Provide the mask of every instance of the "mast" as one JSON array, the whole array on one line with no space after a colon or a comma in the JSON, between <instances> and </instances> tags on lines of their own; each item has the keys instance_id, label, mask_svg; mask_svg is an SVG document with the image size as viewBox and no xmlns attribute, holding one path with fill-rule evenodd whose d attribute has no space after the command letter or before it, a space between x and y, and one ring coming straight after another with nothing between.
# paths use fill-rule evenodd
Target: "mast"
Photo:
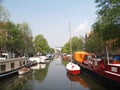
<instances>
[{"instance_id":1,"label":"mast","mask_svg":"<svg viewBox=\"0 0 120 90\"><path fill-rule=\"evenodd\" d=\"M72 63L72 45L71 32L71 23L69 21L69 28L70 40L70 57L71 55L70 59Z\"/></svg>"},{"instance_id":2,"label":"mast","mask_svg":"<svg viewBox=\"0 0 120 90\"><path fill-rule=\"evenodd\" d=\"M109 63L109 56L107 46L106 44L106 49L107 59L108 65Z\"/></svg>"}]
</instances>

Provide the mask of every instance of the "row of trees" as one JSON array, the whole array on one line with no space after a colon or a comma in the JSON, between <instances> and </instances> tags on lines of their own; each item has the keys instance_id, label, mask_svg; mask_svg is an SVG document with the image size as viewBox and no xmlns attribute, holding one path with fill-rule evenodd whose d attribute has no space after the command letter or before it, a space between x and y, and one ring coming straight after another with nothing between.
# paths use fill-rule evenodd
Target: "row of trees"
<instances>
[{"instance_id":1,"label":"row of trees","mask_svg":"<svg viewBox=\"0 0 120 90\"><path fill-rule=\"evenodd\" d=\"M85 45L85 49L86 51L95 53L97 52L101 52L105 51L105 48L106 44L111 43L111 50L114 51L119 48L120 48L120 0L95 0L95 3L97 3L97 8L98 8L97 12L98 18L97 16L97 20L92 26L92 30L89 36L85 39L86 41ZM76 41L76 46L80 47L78 42L80 41ZM68 44L67 42L63 48L64 49ZM75 44L74 42L73 46ZM81 49L76 49L79 50ZM67 47L66 49L68 49ZM74 50L74 47L73 48Z\"/></svg>"},{"instance_id":2,"label":"row of trees","mask_svg":"<svg viewBox=\"0 0 120 90\"><path fill-rule=\"evenodd\" d=\"M1 34L0 39L0 49L3 50L7 50L7 52L16 53L16 56L25 55L32 55L38 53L38 52L43 53L51 52L55 51L53 49L49 47L47 40L43 37L44 36L40 34L35 36L35 39L33 40L32 32L27 22L24 22L20 24L16 24L9 20L8 15L9 17L9 13L3 8L4 7L0 5L0 32Z\"/></svg>"},{"instance_id":3,"label":"row of trees","mask_svg":"<svg viewBox=\"0 0 120 90\"><path fill-rule=\"evenodd\" d=\"M0 46L2 50L6 50L13 53L16 53L17 57L19 55L25 55L29 53L32 53L34 51L33 48L33 41L32 41L33 39L31 31L27 23L23 22L22 24L14 24L13 22L9 21L5 22L0 22L0 26L1 34L2 35L0 39Z\"/></svg>"},{"instance_id":4,"label":"row of trees","mask_svg":"<svg viewBox=\"0 0 120 90\"><path fill-rule=\"evenodd\" d=\"M28 23L24 22L20 24L16 24L9 20L9 12L5 10L1 4L0 6L0 34L1 32L0 41L0 49L3 50L7 50L7 52L15 53L16 57L17 56L25 55L33 53L34 49L33 51L34 48L33 47L33 39L31 29L29 27Z\"/></svg>"},{"instance_id":5,"label":"row of trees","mask_svg":"<svg viewBox=\"0 0 120 90\"><path fill-rule=\"evenodd\" d=\"M93 30L90 36L87 38L86 43L86 49L87 51L96 52L103 52L105 49L106 44L109 48L110 46L110 48L113 53L116 49L120 48L120 36L119 38L120 34L120 0L95 0L95 1L97 4L97 8L98 8L97 12L98 18L97 16L97 21L93 24L92 29ZM110 44L112 45L109 45Z\"/></svg>"},{"instance_id":6,"label":"row of trees","mask_svg":"<svg viewBox=\"0 0 120 90\"><path fill-rule=\"evenodd\" d=\"M107 42L111 43L111 50L114 51L120 47L120 0L97 0L95 1L97 4L98 9L97 14L98 14L97 21L94 23L92 29L93 27L93 33L89 39L92 39L92 37L94 41L95 43L96 44L100 44L96 46L100 46L95 48L97 48L97 50L99 50L103 51L106 43ZM96 36L94 39L93 37L95 36ZM95 39L97 38L97 42ZM111 41L113 42L110 42Z\"/></svg>"},{"instance_id":7,"label":"row of trees","mask_svg":"<svg viewBox=\"0 0 120 90\"><path fill-rule=\"evenodd\" d=\"M75 36L71 38L71 45L72 43L71 47L72 45L71 49L72 47L72 52L79 51L80 50L84 50L83 37L80 37L80 38L76 36ZM62 52L65 53L70 53L70 39L64 46L62 49Z\"/></svg>"},{"instance_id":8,"label":"row of trees","mask_svg":"<svg viewBox=\"0 0 120 90\"><path fill-rule=\"evenodd\" d=\"M41 53L44 54L49 53L53 53L54 51L54 49L52 47L51 49L47 41L42 34L38 34L40 35L36 35L34 39L34 43L33 41L35 47L35 51L36 53L41 54Z\"/></svg>"}]
</instances>

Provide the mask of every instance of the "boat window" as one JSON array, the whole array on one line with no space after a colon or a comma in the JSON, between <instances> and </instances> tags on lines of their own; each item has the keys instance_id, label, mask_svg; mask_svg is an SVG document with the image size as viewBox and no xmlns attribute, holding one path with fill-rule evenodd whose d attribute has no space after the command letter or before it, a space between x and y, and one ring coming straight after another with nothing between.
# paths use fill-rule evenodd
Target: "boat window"
<instances>
[{"instance_id":1,"label":"boat window","mask_svg":"<svg viewBox=\"0 0 120 90\"><path fill-rule=\"evenodd\" d=\"M114 56L114 60L118 61L119 59L120 61L120 56Z\"/></svg>"},{"instance_id":2,"label":"boat window","mask_svg":"<svg viewBox=\"0 0 120 90\"><path fill-rule=\"evenodd\" d=\"M6 67L5 63L4 65L1 65L1 72L5 72Z\"/></svg>"},{"instance_id":3,"label":"boat window","mask_svg":"<svg viewBox=\"0 0 120 90\"><path fill-rule=\"evenodd\" d=\"M96 55L92 55L91 54L92 58L96 58Z\"/></svg>"},{"instance_id":4,"label":"boat window","mask_svg":"<svg viewBox=\"0 0 120 90\"><path fill-rule=\"evenodd\" d=\"M22 61L19 61L19 65L22 66Z\"/></svg>"},{"instance_id":5,"label":"boat window","mask_svg":"<svg viewBox=\"0 0 120 90\"><path fill-rule=\"evenodd\" d=\"M84 60L87 60L88 56L86 54L84 57Z\"/></svg>"},{"instance_id":6,"label":"boat window","mask_svg":"<svg viewBox=\"0 0 120 90\"><path fill-rule=\"evenodd\" d=\"M89 55L87 58L87 60L92 60L92 56Z\"/></svg>"},{"instance_id":7,"label":"boat window","mask_svg":"<svg viewBox=\"0 0 120 90\"><path fill-rule=\"evenodd\" d=\"M23 65L25 65L25 61L23 61Z\"/></svg>"},{"instance_id":8,"label":"boat window","mask_svg":"<svg viewBox=\"0 0 120 90\"><path fill-rule=\"evenodd\" d=\"M113 55L112 65L113 64L120 64L120 55ZM110 56L110 61L111 63L111 59L112 59Z\"/></svg>"},{"instance_id":9,"label":"boat window","mask_svg":"<svg viewBox=\"0 0 120 90\"><path fill-rule=\"evenodd\" d=\"M99 53L98 55L97 53L96 58L102 58L102 57Z\"/></svg>"},{"instance_id":10,"label":"boat window","mask_svg":"<svg viewBox=\"0 0 120 90\"><path fill-rule=\"evenodd\" d=\"M109 63L113 63L114 58L112 57L114 56L110 56L109 59Z\"/></svg>"},{"instance_id":11,"label":"boat window","mask_svg":"<svg viewBox=\"0 0 120 90\"><path fill-rule=\"evenodd\" d=\"M14 69L14 63L11 63L11 69Z\"/></svg>"},{"instance_id":12,"label":"boat window","mask_svg":"<svg viewBox=\"0 0 120 90\"><path fill-rule=\"evenodd\" d=\"M28 64L29 62L27 59L26 63Z\"/></svg>"}]
</instances>

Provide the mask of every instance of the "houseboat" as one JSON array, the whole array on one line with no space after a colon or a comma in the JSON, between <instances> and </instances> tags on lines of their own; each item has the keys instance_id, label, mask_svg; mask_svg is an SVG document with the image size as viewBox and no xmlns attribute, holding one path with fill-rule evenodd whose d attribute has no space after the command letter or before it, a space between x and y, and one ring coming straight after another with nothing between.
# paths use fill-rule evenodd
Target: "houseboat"
<instances>
[{"instance_id":1,"label":"houseboat","mask_svg":"<svg viewBox=\"0 0 120 90\"><path fill-rule=\"evenodd\" d=\"M80 51L78 52L74 52L74 53L73 57L75 62L79 64L81 68L81 71L88 75L93 77L96 80L100 82L102 82L102 84L106 86L120 88L120 56L119 54L109 55L108 54L99 56L98 54L98 56L94 54L91 54L87 52Z\"/></svg>"},{"instance_id":2,"label":"houseboat","mask_svg":"<svg viewBox=\"0 0 120 90\"><path fill-rule=\"evenodd\" d=\"M4 77L10 76L18 72L18 68L19 69L23 67L29 67L31 64L29 60L27 59L29 58L27 58L23 57L25 58L21 58L7 59L1 59L0 62L0 81L2 77L3 80L3 76Z\"/></svg>"}]
</instances>

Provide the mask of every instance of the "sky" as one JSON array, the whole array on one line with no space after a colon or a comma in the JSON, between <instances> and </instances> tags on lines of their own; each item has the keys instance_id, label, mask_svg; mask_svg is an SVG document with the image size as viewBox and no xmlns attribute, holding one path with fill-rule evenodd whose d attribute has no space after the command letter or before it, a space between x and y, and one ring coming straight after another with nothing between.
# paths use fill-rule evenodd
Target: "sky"
<instances>
[{"instance_id":1,"label":"sky","mask_svg":"<svg viewBox=\"0 0 120 90\"><path fill-rule=\"evenodd\" d=\"M9 19L15 23L19 23L26 22L28 23L31 30L32 30L32 34L34 38L37 35L41 34L45 37L48 42L49 46L53 48L58 47L62 47L68 41L70 37L69 33L69 29L71 29L72 37L75 36L85 36L85 34L91 30L91 26L95 21L97 16L96 13L97 10L95 0L33 0L3 0L3 2L2 2L4 7L10 14ZM71 25L69 27L69 23L70 21Z\"/></svg>"}]
</instances>

